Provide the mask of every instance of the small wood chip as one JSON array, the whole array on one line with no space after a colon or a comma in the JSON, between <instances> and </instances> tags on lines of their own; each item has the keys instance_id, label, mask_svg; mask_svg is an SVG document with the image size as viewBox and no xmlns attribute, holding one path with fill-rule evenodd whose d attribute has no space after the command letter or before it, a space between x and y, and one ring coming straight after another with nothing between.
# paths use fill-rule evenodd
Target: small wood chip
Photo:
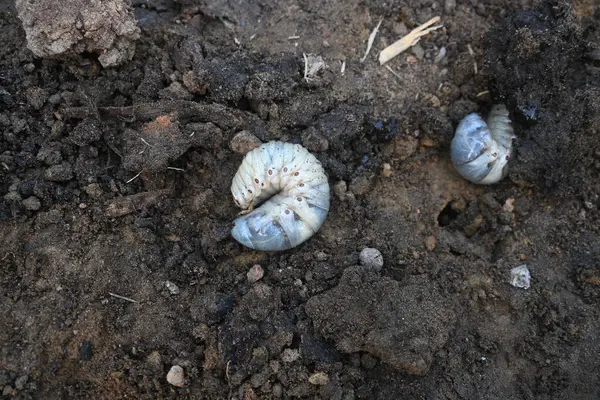
<instances>
[{"instance_id":1,"label":"small wood chip","mask_svg":"<svg viewBox=\"0 0 600 400\"><path fill-rule=\"evenodd\" d=\"M432 25L440 21L440 17L437 16L414 29L407 35L390 45L380 52L379 59L380 65L382 65L419 42L421 37L441 27L441 25L430 27Z\"/></svg>"}]
</instances>

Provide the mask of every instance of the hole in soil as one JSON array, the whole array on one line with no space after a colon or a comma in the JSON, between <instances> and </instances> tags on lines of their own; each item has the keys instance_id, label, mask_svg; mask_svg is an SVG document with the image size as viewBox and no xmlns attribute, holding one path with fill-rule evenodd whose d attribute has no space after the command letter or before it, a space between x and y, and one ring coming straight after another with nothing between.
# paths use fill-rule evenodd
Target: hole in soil
<instances>
[{"instance_id":1,"label":"hole in soil","mask_svg":"<svg viewBox=\"0 0 600 400\"><path fill-rule=\"evenodd\" d=\"M290 346L291 349L297 349L300 347L301 341L301 335L297 333L294 333L291 345Z\"/></svg>"},{"instance_id":2,"label":"hole in soil","mask_svg":"<svg viewBox=\"0 0 600 400\"><path fill-rule=\"evenodd\" d=\"M452 208L452 202L448 202L444 209L442 210L438 216L438 222L439 226L443 227L444 226L448 226L452 221L456 219L459 213L459 212Z\"/></svg>"}]
</instances>

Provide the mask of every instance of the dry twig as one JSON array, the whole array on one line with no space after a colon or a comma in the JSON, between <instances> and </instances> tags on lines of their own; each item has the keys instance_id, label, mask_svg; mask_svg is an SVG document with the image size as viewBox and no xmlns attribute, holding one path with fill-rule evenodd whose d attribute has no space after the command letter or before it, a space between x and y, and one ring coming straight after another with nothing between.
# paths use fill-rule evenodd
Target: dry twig
<instances>
[{"instance_id":1,"label":"dry twig","mask_svg":"<svg viewBox=\"0 0 600 400\"><path fill-rule=\"evenodd\" d=\"M431 27L430 26L440 21L440 17L437 16L424 23L411 31L410 33L386 48L380 52L379 58L380 66L419 42L421 37L434 30L439 29L443 25L439 25Z\"/></svg>"}]
</instances>

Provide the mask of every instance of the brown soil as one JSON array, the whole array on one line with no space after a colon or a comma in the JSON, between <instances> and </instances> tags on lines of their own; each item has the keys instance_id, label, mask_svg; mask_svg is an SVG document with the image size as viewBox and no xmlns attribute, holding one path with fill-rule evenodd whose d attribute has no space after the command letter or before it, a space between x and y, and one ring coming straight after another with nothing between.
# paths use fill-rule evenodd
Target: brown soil
<instances>
[{"instance_id":1,"label":"brown soil","mask_svg":"<svg viewBox=\"0 0 600 400\"><path fill-rule=\"evenodd\" d=\"M117 68L102 69L93 53L75 62L36 59L26 47L25 36L11 0L0 0L0 395L4 398L138 398L257 399L296 398L343 399L596 399L600 397L600 6L594 0L532 2L527 0L272 1L134 0L133 5L142 32L133 61ZM232 137L243 129L262 139L303 143L318 156L336 189L329 216L320 231L303 245L282 253L255 252L242 247L229 236L237 211L228 187L242 157L230 149ZM515 123L517 155L508 178L489 188L472 185L453 172L448 148L457 122L470 111L486 112L494 102L506 102ZM377 64L379 50L437 14L445 25L388 64L396 74ZM511 268L527 263L533 276L530 290L518 289L508 283ZM381 271L359 266L359 252L367 246L379 249L385 261ZM322 56L328 66L307 82L304 78L304 53ZM184 368L186 383L179 389L165 380L173 364ZM384 19L368 60L361 64L369 34ZM246 274L255 263L266 271L261 281L249 284ZM384 162L391 165L392 176L381 173ZM443 46L447 56L434 62Z\"/></svg>"}]
</instances>

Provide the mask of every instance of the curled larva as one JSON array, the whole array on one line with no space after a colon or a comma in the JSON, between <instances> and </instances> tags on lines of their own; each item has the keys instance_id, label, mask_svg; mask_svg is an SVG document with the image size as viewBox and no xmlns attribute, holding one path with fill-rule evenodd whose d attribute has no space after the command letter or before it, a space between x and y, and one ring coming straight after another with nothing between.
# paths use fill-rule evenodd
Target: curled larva
<instances>
[{"instance_id":1,"label":"curled larva","mask_svg":"<svg viewBox=\"0 0 600 400\"><path fill-rule=\"evenodd\" d=\"M330 193L328 179L319 161L303 147L299 145L276 141L267 143L247 153L233 180L231 188L235 203L240 207L252 211L236 219L232 231L232 236L244 246L254 249L268 251L277 251L286 250L301 244L317 232L327 216L330 202ZM252 209L263 202L259 208Z\"/></svg>"},{"instance_id":2,"label":"curled larva","mask_svg":"<svg viewBox=\"0 0 600 400\"><path fill-rule=\"evenodd\" d=\"M508 174L508 163L512 154L512 143L515 138L508 111L504 105L496 105L492 107L486 123L477 113L468 114L459 124L451 145L451 157L453 165L460 175L469 181L480 184L492 184L498 182Z\"/></svg>"}]
</instances>

